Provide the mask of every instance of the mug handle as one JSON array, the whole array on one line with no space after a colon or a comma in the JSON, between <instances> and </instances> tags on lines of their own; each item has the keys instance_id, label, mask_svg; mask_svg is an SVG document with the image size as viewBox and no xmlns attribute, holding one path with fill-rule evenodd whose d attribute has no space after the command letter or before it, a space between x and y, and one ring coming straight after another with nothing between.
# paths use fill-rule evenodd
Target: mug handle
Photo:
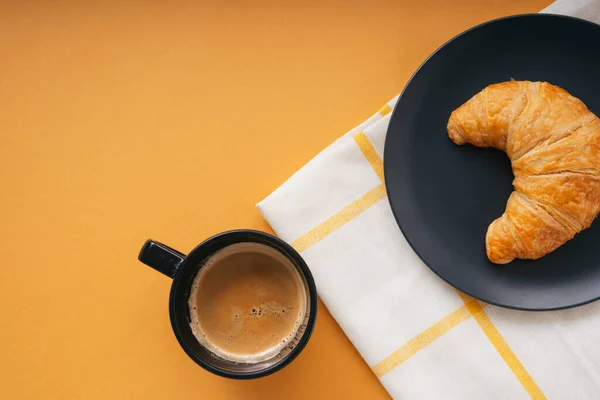
<instances>
[{"instance_id":1,"label":"mug handle","mask_svg":"<svg viewBox=\"0 0 600 400\"><path fill-rule=\"evenodd\" d=\"M150 239L149 238L142 247L138 256L138 260L154 269L173 279L178 268L183 262L186 256L186 255L168 246Z\"/></svg>"}]
</instances>

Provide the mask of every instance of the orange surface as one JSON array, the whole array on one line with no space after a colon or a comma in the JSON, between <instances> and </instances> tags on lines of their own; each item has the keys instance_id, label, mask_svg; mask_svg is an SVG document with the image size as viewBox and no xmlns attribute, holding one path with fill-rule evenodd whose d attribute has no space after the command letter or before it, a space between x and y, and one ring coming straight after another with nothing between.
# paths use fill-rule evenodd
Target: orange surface
<instances>
[{"instance_id":1,"label":"orange surface","mask_svg":"<svg viewBox=\"0 0 600 400\"><path fill-rule=\"evenodd\" d=\"M169 280L136 261L137 251L147 237L159 239L185 252L212 233L245 226L270 231L253 206L319 151L369 115L398 92L427 55L452 36L477 23L508 14L539 11L550 0L448 1L385 0L369 1L149 1L0 2L0 261L0 344L0 399L197 399L295 399L316 398L386 399L387 394L322 304L313 337L300 357L284 370L264 379L242 382L216 377L196 366L179 347L171 331L167 310Z\"/></svg>"}]
</instances>

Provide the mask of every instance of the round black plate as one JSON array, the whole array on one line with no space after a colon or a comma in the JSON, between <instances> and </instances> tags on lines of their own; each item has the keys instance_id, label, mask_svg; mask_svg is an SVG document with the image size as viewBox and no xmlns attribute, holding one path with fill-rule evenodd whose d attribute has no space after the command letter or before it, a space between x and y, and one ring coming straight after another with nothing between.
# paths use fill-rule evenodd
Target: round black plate
<instances>
[{"instance_id":1,"label":"round black plate","mask_svg":"<svg viewBox=\"0 0 600 400\"><path fill-rule=\"evenodd\" d=\"M583 20L555 15L534 14L516 16L495 20L475 27L450 40L426 60L407 84L395 108L388 130L384 153L385 179L392 210L404 235L416 253L440 277L458 289L480 300L503 307L527 310L550 310L577 306L600 298L600 222L596 221L592 226L552 253L535 261L516 260L504 266L493 265L487 258L485 251L485 235L489 224L503 213L512 187L513 177L508 156L498 150L455 145L447 136L446 125L451 112L489 84L511 80L547 81L565 89L583 101L595 115L600 115L600 26Z\"/></svg>"}]
</instances>

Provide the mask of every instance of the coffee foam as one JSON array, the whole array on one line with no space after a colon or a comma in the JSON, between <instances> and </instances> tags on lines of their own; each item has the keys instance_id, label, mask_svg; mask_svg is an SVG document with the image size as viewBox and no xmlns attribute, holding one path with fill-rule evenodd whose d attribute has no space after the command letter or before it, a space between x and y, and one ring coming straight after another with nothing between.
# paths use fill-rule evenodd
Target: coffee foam
<instances>
[{"instance_id":1,"label":"coffee foam","mask_svg":"<svg viewBox=\"0 0 600 400\"><path fill-rule=\"evenodd\" d=\"M302 282L302 278L293 263L285 256L278 251L266 245L250 242L231 244L212 255L203 265L193 282L188 303L191 319L190 326L195 337L204 347L220 358L239 363L255 363L268 360L274 357L293 342L306 316L306 303L307 295L305 286ZM200 323L196 309L198 289L203 277L212 268L224 258L236 253L246 253L248 252L264 254L276 260L296 276L297 280L301 305L292 330L275 346L261 352L250 354L240 354L229 352L219 347L210 341ZM264 315L270 315L281 319L293 317L289 314L293 307L282 307L281 305L265 302L255 307L250 314L250 318L260 318ZM241 312L234 315L234 321L242 322Z\"/></svg>"}]
</instances>

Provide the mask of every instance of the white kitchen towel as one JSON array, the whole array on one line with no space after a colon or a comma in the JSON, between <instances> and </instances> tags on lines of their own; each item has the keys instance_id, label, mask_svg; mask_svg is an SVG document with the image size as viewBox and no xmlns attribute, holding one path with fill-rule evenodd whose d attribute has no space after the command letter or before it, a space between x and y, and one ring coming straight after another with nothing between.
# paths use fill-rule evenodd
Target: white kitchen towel
<instances>
[{"instance_id":1,"label":"white kitchen towel","mask_svg":"<svg viewBox=\"0 0 600 400\"><path fill-rule=\"evenodd\" d=\"M486 305L458 292L433 274L413 252L397 226L388 203L384 186L382 157L386 132L396 97L369 119L343 136L319 154L257 206L277 234L301 252L313 272L321 299L393 398L403 400L420 399L600 399L600 302L569 310L541 313L522 312ZM561 0L548 7L545 12L569 14L600 22L600 2Z\"/></svg>"}]
</instances>

